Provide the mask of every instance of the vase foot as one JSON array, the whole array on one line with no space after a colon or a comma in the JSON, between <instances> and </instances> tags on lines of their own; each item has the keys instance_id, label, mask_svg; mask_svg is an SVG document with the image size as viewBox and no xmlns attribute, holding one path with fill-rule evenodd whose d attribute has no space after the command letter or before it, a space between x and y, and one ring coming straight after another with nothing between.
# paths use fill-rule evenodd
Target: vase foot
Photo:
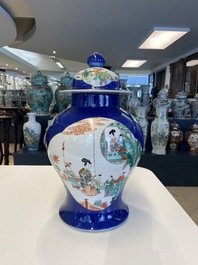
<instances>
[{"instance_id":1,"label":"vase foot","mask_svg":"<svg viewBox=\"0 0 198 265\"><path fill-rule=\"evenodd\" d=\"M110 230L116 228L121 225L125 222L128 216L129 212L125 209L121 209L109 212L103 213L80 213L65 211L60 209L59 213L62 220L68 225L75 229L80 230L93 232L97 232Z\"/></svg>"},{"instance_id":2,"label":"vase foot","mask_svg":"<svg viewBox=\"0 0 198 265\"><path fill-rule=\"evenodd\" d=\"M107 207L101 210L92 210L88 207L84 207L75 200L68 190L65 200L61 206L59 210L59 214L64 223L75 229L80 230L91 232L97 232L110 230L116 228L121 225L126 221L129 214L129 210L128 206L122 199L122 191L114 202Z\"/></svg>"}]
</instances>

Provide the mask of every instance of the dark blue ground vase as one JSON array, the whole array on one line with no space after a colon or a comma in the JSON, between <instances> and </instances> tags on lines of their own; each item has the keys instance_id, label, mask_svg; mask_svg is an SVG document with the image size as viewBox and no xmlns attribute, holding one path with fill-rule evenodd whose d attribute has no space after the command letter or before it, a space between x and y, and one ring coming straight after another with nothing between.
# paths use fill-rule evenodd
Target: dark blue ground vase
<instances>
[{"instance_id":1,"label":"dark blue ground vase","mask_svg":"<svg viewBox=\"0 0 198 265\"><path fill-rule=\"evenodd\" d=\"M127 93L119 88L119 79L116 74L102 67L105 62L101 54L95 53L88 58L90 68L84 70L77 73L73 80L72 97L71 107L56 116L46 133L45 142L49 158L52 164L61 178L67 190L67 195L65 201L59 211L61 219L67 224L73 228L85 231L103 231L115 228L119 226L125 222L129 213L128 206L122 201L122 191L129 176L137 165L142 153L143 143L143 136L141 128L136 120L129 114L120 108L120 93Z\"/></svg>"}]
</instances>

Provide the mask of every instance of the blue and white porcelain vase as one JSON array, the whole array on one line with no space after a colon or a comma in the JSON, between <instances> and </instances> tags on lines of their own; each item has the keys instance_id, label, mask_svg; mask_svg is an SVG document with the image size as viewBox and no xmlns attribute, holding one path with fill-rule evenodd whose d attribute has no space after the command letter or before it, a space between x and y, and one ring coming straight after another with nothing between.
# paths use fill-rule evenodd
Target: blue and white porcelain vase
<instances>
[{"instance_id":1,"label":"blue and white porcelain vase","mask_svg":"<svg viewBox=\"0 0 198 265\"><path fill-rule=\"evenodd\" d=\"M39 71L38 70L37 75L33 75L31 79L31 86L29 87L27 87L27 102L30 107L31 111L37 113L35 114L43 116L51 114L50 113L50 107L53 97L53 93L51 87L48 86L48 81L46 76L42 75L41 71Z\"/></svg>"},{"instance_id":2,"label":"blue and white porcelain vase","mask_svg":"<svg viewBox=\"0 0 198 265\"><path fill-rule=\"evenodd\" d=\"M74 228L87 231L100 231L112 229L120 225L126 221L129 213L128 207L122 200L122 191L130 174L136 166L140 158L143 145L143 136L141 128L137 121L129 114L120 108L120 93L127 93L119 88L119 77L114 73L104 68L105 60L99 53L94 53L87 60L90 67L77 73L74 77L72 92L72 102L70 107L55 117L52 124L48 129L45 136L45 142L49 158L52 164L61 178L67 190L67 196L59 211L60 217L65 223Z\"/></svg>"},{"instance_id":3,"label":"blue and white porcelain vase","mask_svg":"<svg viewBox=\"0 0 198 265\"><path fill-rule=\"evenodd\" d=\"M151 124L151 133L152 153L154 154L161 155L166 154L166 146L167 146L170 129L169 121L167 119L167 115L168 109L170 106L170 101L167 97L167 93L166 89L161 89L158 94L157 98L153 100L153 105L155 109L156 112L155 117Z\"/></svg>"},{"instance_id":4,"label":"blue and white porcelain vase","mask_svg":"<svg viewBox=\"0 0 198 265\"><path fill-rule=\"evenodd\" d=\"M185 92L178 92L175 99L172 101L172 105L171 106L172 110L173 118L179 118L177 119L184 118L190 118L191 116L191 106L190 102L187 98L187 94L186 96Z\"/></svg>"},{"instance_id":5,"label":"blue and white porcelain vase","mask_svg":"<svg viewBox=\"0 0 198 265\"><path fill-rule=\"evenodd\" d=\"M68 93L65 91L72 88L72 82L73 80L69 73L67 72L64 77L61 77L60 82L60 86L55 90L55 94L56 108L58 113L59 113L66 109L71 103L71 93Z\"/></svg>"},{"instance_id":6,"label":"blue and white porcelain vase","mask_svg":"<svg viewBox=\"0 0 198 265\"><path fill-rule=\"evenodd\" d=\"M26 114L28 115L28 121L24 123L23 127L24 141L27 149L32 151L37 150L38 150L41 134L41 125L40 123L36 121L36 113L30 112Z\"/></svg>"}]
</instances>

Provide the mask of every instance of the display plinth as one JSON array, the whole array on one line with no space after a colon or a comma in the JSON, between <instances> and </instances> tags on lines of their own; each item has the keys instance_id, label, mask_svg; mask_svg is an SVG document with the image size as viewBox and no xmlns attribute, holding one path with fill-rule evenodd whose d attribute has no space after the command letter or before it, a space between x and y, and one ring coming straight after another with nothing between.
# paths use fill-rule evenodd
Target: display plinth
<instances>
[{"instance_id":1,"label":"display plinth","mask_svg":"<svg viewBox=\"0 0 198 265\"><path fill-rule=\"evenodd\" d=\"M1 247L0 256L0 264L31 265L53 264L63 265L67 263L71 265L79 264L84 265L110 265L131 264L142 265L146 264L159 265L197 265L198 255L197 249L198 243L198 230L195 224L152 172L146 169L137 167L130 176L123 194L123 198L129 206L129 216L126 222L118 228L109 231L93 233L78 231L65 224L58 215L59 208L65 197L65 189L55 170L50 166L0 166L0 206L1 210L0 243Z\"/></svg>"}]
</instances>

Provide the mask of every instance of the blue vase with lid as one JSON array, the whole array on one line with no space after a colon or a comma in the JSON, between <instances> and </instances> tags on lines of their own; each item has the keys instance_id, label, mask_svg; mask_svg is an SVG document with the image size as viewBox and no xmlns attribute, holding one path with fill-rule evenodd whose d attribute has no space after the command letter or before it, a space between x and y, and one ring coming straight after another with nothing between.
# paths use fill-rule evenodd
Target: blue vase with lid
<instances>
[{"instance_id":1,"label":"blue vase with lid","mask_svg":"<svg viewBox=\"0 0 198 265\"><path fill-rule=\"evenodd\" d=\"M122 191L129 176L137 164L140 158L143 146L143 134L140 126L133 116L129 114L120 108L120 94L127 92L120 89L118 75L104 68L105 60L102 55L95 53L88 58L88 62L90 67L79 72L74 76L72 90L67 92L72 94L72 102L70 107L55 117L52 124L48 129L45 136L45 143L50 161L65 185L67 192L67 196L59 211L61 219L67 224L73 228L85 231L104 231L117 227L125 222L129 214L128 206L122 199Z\"/></svg>"}]
</instances>

